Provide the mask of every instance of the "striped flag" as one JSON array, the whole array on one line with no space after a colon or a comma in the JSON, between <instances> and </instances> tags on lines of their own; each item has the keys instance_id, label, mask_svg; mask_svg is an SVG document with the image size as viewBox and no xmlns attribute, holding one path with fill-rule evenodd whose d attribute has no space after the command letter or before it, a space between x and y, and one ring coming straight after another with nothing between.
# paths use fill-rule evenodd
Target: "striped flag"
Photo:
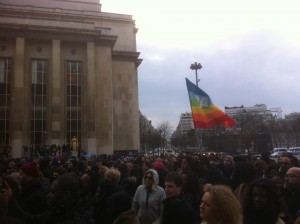
<instances>
[{"instance_id":1,"label":"striped flag","mask_svg":"<svg viewBox=\"0 0 300 224\"><path fill-rule=\"evenodd\" d=\"M211 128L217 125L222 125L225 127L230 127L235 125L235 122L230 116L223 112L223 111L213 104L210 98L207 93L206 93L186 78L187 89L188 91L193 119L195 128Z\"/></svg>"}]
</instances>

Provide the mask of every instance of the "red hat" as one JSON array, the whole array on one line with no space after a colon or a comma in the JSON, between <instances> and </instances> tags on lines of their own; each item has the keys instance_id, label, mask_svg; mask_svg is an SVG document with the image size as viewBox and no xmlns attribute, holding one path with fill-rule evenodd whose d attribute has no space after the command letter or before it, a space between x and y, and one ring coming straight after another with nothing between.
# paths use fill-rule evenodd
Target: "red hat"
<instances>
[{"instance_id":1,"label":"red hat","mask_svg":"<svg viewBox=\"0 0 300 224\"><path fill-rule=\"evenodd\" d=\"M154 169L157 170L163 170L164 168L164 164L161 162L160 161L156 161L154 165L153 166Z\"/></svg>"},{"instance_id":2,"label":"red hat","mask_svg":"<svg viewBox=\"0 0 300 224\"><path fill-rule=\"evenodd\" d=\"M36 163L34 162L27 162L29 163L25 163L21 168L21 172L22 171L26 174L35 178L39 177L39 170Z\"/></svg>"}]
</instances>

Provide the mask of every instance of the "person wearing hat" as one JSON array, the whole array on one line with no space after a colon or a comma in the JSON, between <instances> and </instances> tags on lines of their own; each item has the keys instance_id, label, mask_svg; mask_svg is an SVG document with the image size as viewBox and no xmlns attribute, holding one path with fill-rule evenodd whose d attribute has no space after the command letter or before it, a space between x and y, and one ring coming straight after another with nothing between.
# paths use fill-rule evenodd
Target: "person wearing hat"
<instances>
[{"instance_id":1,"label":"person wearing hat","mask_svg":"<svg viewBox=\"0 0 300 224\"><path fill-rule=\"evenodd\" d=\"M28 212L32 214L38 214L45 211L47 208L47 195L48 193L45 187L41 183L39 178L40 176L39 168L35 162L28 162L24 164L23 164L20 169L20 179L21 191L19 197L17 198L16 199L21 208L25 210L24 211Z\"/></svg>"}]
</instances>

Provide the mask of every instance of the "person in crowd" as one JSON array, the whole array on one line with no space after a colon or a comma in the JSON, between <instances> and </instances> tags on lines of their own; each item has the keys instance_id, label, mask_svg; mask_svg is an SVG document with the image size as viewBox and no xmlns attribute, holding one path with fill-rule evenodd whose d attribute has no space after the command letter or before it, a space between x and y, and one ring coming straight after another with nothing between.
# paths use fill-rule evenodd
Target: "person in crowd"
<instances>
[{"instance_id":1,"label":"person in crowd","mask_svg":"<svg viewBox=\"0 0 300 224\"><path fill-rule=\"evenodd\" d=\"M129 194L124 191L120 191L113 194L110 198L108 204L107 209L109 212L109 217L107 222L101 222L101 224L140 224L139 220L135 212L132 208L132 198Z\"/></svg>"},{"instance_id":2,"label":"person in crowd","mask_svg":"<svg viewBox=\"0 0 300 224\"><path fill-rule=\"evenodd\" d=\"M226 184L226 182L224 178L224 176L221 170L215 166L210 164L210 160L209 158L205 156L201 156L199 159L200 171L200 183L203 185L207 183L216 184Z\"/></svg>"},{"instance_id":3,"label":"person in crowd","mask_svg":"<svg viewBox=\"0 0 300 224\"><path fill-rule=\"evenodd\" d=\"M270 178L275 184L281 195L285 194L284 193L285 182L285 178L278 174L276 174L271 177L273 178Z\"/></svg>"},{"instance_id":4,"label":"person in crowd","mask_svg":"<svg viewBox=\"0 0 300 224\"><path fill-rule=\"evenodd\" d=\"M168 172L166 169L166 168L162 161L158 160L153 164L153 169L157 171L159 179L158 184L160 187L164 188L164 179Z\"/></svg>"},{"instance_id":5,"label":"person in crowd","mask_svg":"<svg viewBox=\"0 0 300 224\"><path fill-rule=\"evenodd\" d=\"M135 193L133 200L132 208L137 214L139 218L141 224L150 224L155 223L159 224L162 210L162 203L166 196L163 188L158 185L159 179L158 174L154 169L149 169L144 175L143 180L143 184L138 187Z\"/></svg>"},{"instance_id":6,"label":"person in crowd","mask_svg":"<svg viewBox=\"0 0 300 224\"><path fill-rule=\"evenodd\" d=\"M83 224L88 222L79 215L77 214L78 210L78 200L82 189L80 179L76 176L66 174L60 176L52 183L51 187L51 191L48 195L48 211L40 223L50 224L55 223L81 223Z\"/></svg>"},{"instance_id":7,"label":"person in crowd","mask_svg":"<svg viewBox=\"0 0 300 224\"><path fill-rule=\"evenodd\" d=\"M265 171L267 167L268 166L266 162L260 159L256 161L253 164L255 168L256 172L256 178L259 178L264 177L265 173Z\"/></svg>"},{"instance_id":8,"label":"person in crowd","mask_svg":"<svg viewBox=\"0 0 300 224\"><path fill-rule=\"evenodd\" d=\"M142 166L143 172L144 173L150 169L151 167L152 169L152 163L149 161L144 161Z\"/></svg>"},{"instance_id":9,"label":"person in crowd","mask_svg":"<svg viewBox=\"0 0 300 224\"><path fill-rule=\"evenodd\" d=\"M222 163L216 166L222 171L224 177L225 183L230 186L231 184L233 171L234 169L234 161L232 156L231 155L227 155L223 157L222 158Z\"/></svg>"},{"instance_id":10,"label":"person in crowd","mask_svg":"<svg viewBox=\"0 0 300 224\"><path fill-rule=\"evenodd\" d=\"M121 174L119 170L113 167L111 168L110 168L106 170L104 175L104 179L111 180L117 190L118 187L118 189L122 189L124 188L120 185L121 179Z\"/></svg>"},{"instance_id":11,"label":"person in crowd","mask_svg":"<svg viewBox=\"0 0 300 224\"><path fill-rule=\"evenodd\" d=\"M295 220L300 217L300 168L298 167L291 167L287 172L285 178L285 184L284 197L285 201L294 220Z\"/></svg>"},{"instance_id":12,"label":"person in crowd","mask_svg":"<svg viewBox=\"0 0 300 224\"><path fill-rule=\"evenodd\" d=\"M250 183L254 180L256 175L256 171L254 166L251 162L247 161L243 161L236 163L234 169L232 183L232 188L235 195L240 201L241 202L243 201L246 194L248 190Z\"/></svg>"},{"instance_id":13,"label":"person in crowd","mask_svg":"<svg viewBox=\"0 0 300 224\"><path fill-rule=\"evenodd\" d=\"M280 164L279 171L282 176L285 176L288 169L290 169L292 167L297 167L298 161L298 159L294 156L290 154L285 154L281 156L278 160L279 166Z\"/></svg>"},{"instance_id":14,"label":"person in crowd","mask_svg":"<svg viewBox=\"0 0 300 224\"><path fill-rule=\"evenodd\" d=\"M78 165L78 161L74 158L72 158L68 160L67 163L67 172L73 174L73 175L77 175L79 174Z\"/></svg>"},{"instance_id":15,"label":"person in crowd","mask_svg":"<svg viewBox=\"0 0 300 224\"><path fill-rule=\"evenodd\" d=\"M239 201L232 192L228 186L222 185L216 185L206 184L204 187L204 194L201 201L200 208L200 215L202 220L202 224L242 224L242 212L241 205Z\"/></svg>"},{"instance_id":16,"label":"person in crowd","mask_svg":"<svg viewBox=\"0 0 300 224\"><path fill-rule=\"evenodd\" d=\"M268 166L276 163L275 161L270 158L271 154L269 151L263 151L262 150L260 159L267 163Z\"/></svg>"},{"instance_id":17,"label":"person in crowd","mask_svg":"<svg viewBox=\"0 0 300 224\"><path fill-rule=\"evenodd\" d=\"M65 171L62 167L58 166L56 168L55 166L52 170L52 178L51 182L52 182L59 176L63 174L64 174Z\"/></svg>"},{"instance_id":18,"label":"person in crowd","mask_svg":"<svg viewBox=\"0 0 300 224\"><path fill-rule=\"evenodd\" d=\"M41 183L39 178L40 176L39 168L35 162L28 162L21 166L20 173L20 183L21 189L19 194L17 198L15 198L20 206L23 210L32 214L38 214L46 211L47 207L47 199L48 189ZM17 197L16 193L14 196Z\"/></svg>"},{"instance_id":19,"label":"person in crowd","mask_svg":"<svg viewBox=\"0 0 300 224\"><path fill-rule=\"evenodd\" d=\"M81 190L81 184L79 178L76 176L68 174L64 174L56 179L54 181L51 185L51 190L48 195L48 207L46 211L42 213L38 214L33 214L26 211L18 205L18 203L13 198L12 191L7 184L3 194L9 202L9 209L13 210L15 215L14 216L29 224L81 224L85 224L88 222L75 213L79 210L77 210L77 204L78 200Z\"/></svg>"},{"instance_id":20,"label":"person in crowd","mask_svg":"<svg viewBox=\"0 0 300 224\"><path fill-rule=\"evenodd\" d=\"M106 179L104 178L99 182L95 200L93 217L96 223L102 224L106 221L108 222L110 214L107 210L108 204L108 202L111 196L115 193L121 191L123 191L123 189L118 187L111 179Z\"/></svg>"},{"instance_id":21,"label":"person in crowd","mask_svg":"<svg viewBox=\"0 0 300 224\"><path fill-rule=\"evenodd\" d=\"M285 224L291 223L291 217L287 207L275 184L268 178L260 178L255 180L250 184L249 189L247 193L243 202L243 214L244 224L280 224L287 223Z\"/></svg>"},{"instance_id":22,"label":"person in crowd","mask_svg":"<svg viewBox=\"0 0 300 224\"><path fill-rule=\"evenodd\" d=\"M183 195L181 191L183 184L183 179L181 175L177 172L169 172L165 178L165 188L166 198L163 203L163 209L161 221L161 224L195 224L197 219L196 220L196 215L191 205L185 200Z\"/></svg>"},{"instance_id":23,"label":"person in crowd","mask_svg":"<svg viewBox=\"0 0 300 224\"><path fill-rule=\"evenodd\" d=\"M122 163L118 166L119 172L120 170L121 176L120 183L124 190L125 191L131 195L133 197L138 186L137 179L138 178L134 175L133 170L134 167L132 163Z\"/></svg>"},{"instance_id":24,"label":"person in crowd","mask_svg":"<svg viewBox=\"0 0 300 224\"><path fill-rule=\"evenodd\" d=\"M266 167L264 177L271 178L275 175L280 175L279 169L280 165L277 163L273 164L271 164Z\"/></svg>"},{"instance_id":25,"label":"person in crowd","mask_svg":"<svg viewBox=\"0 0 300 224\"><path fill-rule=\"evenodd\" d=\"M180 169L179 167L178 171L180 174L185 173L186 173L192 170L193 160L194 159L190 156L184 156L186 157L182 157L180 163Z\"/></svg>"},{"instance_id":26,"label":"person in crowd","mask_svg":"<svg viewBox=\"0 0 300 224\"><path fill-rule=\"evenodd\" d=\"M7 205L7 201L4 196L0 193L0 223L3 224L25 224L20 219L10 216L7 215L8 210Z\"/></svg>"},{"instance_id":27,"label":"person in crowd","mask_svg":"<svg viewBox=\"0 0 300 224\"><path fill-rule=\"evenodd\" d=\"M202 192L200 189L200 185L198 176L195 172L189 171L191 172L184 173L182 174L183 180L183 184L182 191L184 195L184 198L190 203L194 210L194 211L196 214L197 223L200 223L200 219L199 206L203 193Z\"/></svg>"},{"instance_id":28,"label":"person in crowd","mask_svg":"<svg viewBox=\"0 0 300 224\"><path fill-rule=\"evenodd\" d=\"M88 170L87 172L80 177L80 179L82 186L82 190L76 208L77 206L77 215L82 217L81 218L85 220L89 220L91 223L93 220L94 209L95 199L96 193L98 188L98 184L99 180L98 175L94 170Z\"/></svg>"}]
</instances>

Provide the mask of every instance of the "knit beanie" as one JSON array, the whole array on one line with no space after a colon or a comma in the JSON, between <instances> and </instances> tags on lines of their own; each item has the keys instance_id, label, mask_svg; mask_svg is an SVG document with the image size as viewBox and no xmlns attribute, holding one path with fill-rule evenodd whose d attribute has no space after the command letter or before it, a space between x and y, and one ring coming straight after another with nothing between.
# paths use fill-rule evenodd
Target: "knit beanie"
<instances>
[{"instance_id":1,"label":"knit beanie","mask_svg":"<svg viewBox=\"0 0 300 224\"><path fill-rule=\"evenodd\" d=\"M22 171L26 174L35 178L39 177L39 170L36 163L34 162L27 162L29 163L25 163L21 168L21 172Z\"/></svg>"},{"instance_id":2,"label":"knit beanie","mask_svg":"<svg viewBox=\"0 0 300 224\"><path fill-rule=\"evenodd\" d=\"M157 170L163 170L165 168L163 163L159 161L156 161L153 166L154 169Z\"/></svg>"}]
</instances>

